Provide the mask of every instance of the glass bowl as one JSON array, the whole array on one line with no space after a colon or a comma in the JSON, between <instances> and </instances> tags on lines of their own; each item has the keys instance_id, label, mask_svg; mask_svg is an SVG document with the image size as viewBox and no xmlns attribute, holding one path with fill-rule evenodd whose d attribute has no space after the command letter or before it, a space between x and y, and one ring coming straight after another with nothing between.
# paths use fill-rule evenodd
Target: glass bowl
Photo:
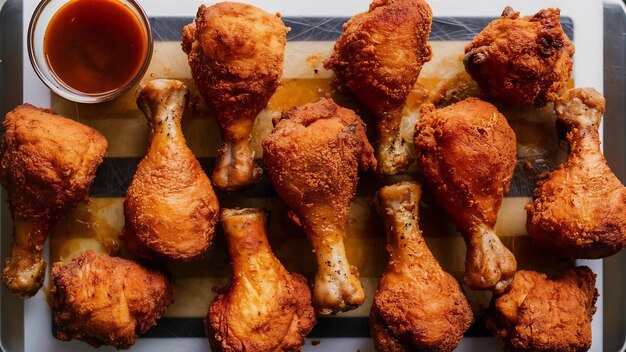
<instances>
[{"instance_id":1,"label":"glass bowl","mask_svg":"<svg viewBox=\"0 0 626 352\"><path fill-rule=\"evenodd\" d=\"M28 30L27 44L29 58L35 72L46 86L56 94L66 99L80 103L98 103L112 100L121 95L137 83L144 75L149 65L153 50L153 39L149 19L139 4L133 0L117 0L133 13L139 22L146 42L146 50L141 67L130 81L121 87L103 92L91 93L86 93L70 87L59 78L50 67L44 51L44 40L47 28L54 15L65 5L73 1L82 1L80 0L42 0L36 8L31 18Z\"/></svg>"}]
</instances>

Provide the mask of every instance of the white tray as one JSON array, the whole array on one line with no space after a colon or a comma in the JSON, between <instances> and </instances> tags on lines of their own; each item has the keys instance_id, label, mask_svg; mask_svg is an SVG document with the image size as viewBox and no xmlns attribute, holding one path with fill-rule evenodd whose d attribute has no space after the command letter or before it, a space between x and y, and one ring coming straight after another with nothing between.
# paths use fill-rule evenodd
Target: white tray
<instances>
[{"instance_id":1,"label":"white tray","mask_svg":"<svg viewBox=\"0 0 626 352\"><path fill-rule=\"evenodd\" d=\"M475 2L446 0L442 1L429 1L436 20L441 19L462 26L464 22L456 18L494 18L499 16L505 6L509 5L523 14L531 14L544 7L560 7L562 16L573 21L573 34L576 51L573 77L577 87L592 87L602 92L603 87L603 1L587 0L540 1L536 0L512 1L486 0ZM43 292L24 302L23 315L13 317L21 325L12 328L22 333L23 349L27 351L79 351L90 350L89 346L80 341L61 342L53 338L51 313ZM348 18L367 9L369 1L342 0L302 1L285 1L257 0L248 2L271 12L280 12L284 18L315 17ZM205 351L209 349L207 338L202 337L192 338L177 337L173 338L140 338L132 351ZM145 0L140 2L150 17L193 17L202 1L189 1ZM51 96L49 91L38 79L31 67L27 58L23 62L23 101L45 108L51 106ZM304 351L374 351L370 338L320 338L318 346L313 346L310 338L304 347ZM490 351L499 349L493 337L472 337L462 339L458 351ZM602 351L603 300L599 299L597 309L592 325L594 337L592 351ZM26 38L27 25L38 1L24 0L23 5L23 38ZM603 298L602 261L579 261L591 267L598 275L597 288ZM9 237L10 219L4 207L2 217L2 237ZM2 311L3 331L11 320ZM2 294L3 304L12 299L3 288ZM2 346L11 345L4 338ZM28 57L24 45L23 59ZM104 346L101 350L110 350Z\"/></svg>"}]
</instances>

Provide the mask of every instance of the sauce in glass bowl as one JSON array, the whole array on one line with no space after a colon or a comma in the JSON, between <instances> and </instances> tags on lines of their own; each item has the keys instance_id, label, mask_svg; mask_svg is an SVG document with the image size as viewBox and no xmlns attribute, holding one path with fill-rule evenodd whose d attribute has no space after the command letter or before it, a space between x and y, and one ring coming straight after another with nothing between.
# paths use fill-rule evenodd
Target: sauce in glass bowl
<instances>
[{"instance_id":1,"label":"sauce in glass bowl","mask_svg":"<svg viewBox=\"0 0 626 352\"><path fill-rule=\"evenodd\" d=\"M144 64L148 45L142 24L137 17L128 7L118 0L71 0L60 8L52 17L45 31L43 51L47 63L53 73L61 82L77 91L88 94L110 92L128 85L138 74Z\"/></svg>"}]
</instances>

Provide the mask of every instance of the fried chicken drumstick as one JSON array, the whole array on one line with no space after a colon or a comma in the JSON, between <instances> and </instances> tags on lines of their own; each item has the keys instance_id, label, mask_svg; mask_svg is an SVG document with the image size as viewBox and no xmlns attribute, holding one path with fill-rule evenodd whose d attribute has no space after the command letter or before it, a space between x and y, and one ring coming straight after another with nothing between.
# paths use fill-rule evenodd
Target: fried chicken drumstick
<instances>
[{"instance_id":1,"label":"fried chicken drumstick","mask_svg":"<svg viewBox=\"0 0 626 352\"><path fill-rule=\"evenodd\" d=\"M464 65L467 71L479 85L486 97L494 98L510 104L544 106L548 101L553 101L563 92L572 72L572 57L574 53L574 47L560 25L560 10L552 8L543 9L535 15L521 18L511 7L506 7L500 18L493 21L465 47Z\"/></svg>"},{"instance_id":2,"label":"fried chicken drumstick","mask_svg":"<svg viewBox=\"0 0 626 352\"><path fill-rule=\"evenodd\" d=\"M598 130L605 107L605 98L592 88L577 88L566 91L555 103L558 126L563 128L569 145L570 153L566 162L540 180L535 190L533 202L527 206L527 230L536 245L573 258L603 258L616 253L626 246L626 188L610 169L601 151Z\"/></svg>"},{"instance_id":3,"label":"fried chicken drumstick","mask_svg":"<svg viewBox=\"0 0 626 352\"><path fill-rule=\"evenodd\" d=\"M303 276L287 271L273 254L265 232L265 216L262 209L226 209L222 211L221 222L227 239L233 273L233 278L229 285L219 294L211 304L205 322L206 332L213 351L241 352L250 351L300 351L306 336L315 324L316 318L307 281Z\"/></svg>"},{"instance_id":4,"label":"fried chicken drumstick","mask_svg":"<svg viewBox=\"0 0 626 352\"><path fill-rule=\"evenodd\" d=\"M506 292L493 300L486 321L487 328L497 337L506 351L543 351L580 352L589 350L591 346L591 319L596 310L595 304L598 295L595 285L595 274L586 266L569 269L550 281L544 274L524 270L516 272Z\"/></svg>"},{"instance_id":5,"label":"fried chicken drumstick","mask_svg":"<svg viewBox=\"0 0 626 352\"><path fill-rule=\"evenodd\" d=\"M95 347L103 345L111 345L119 349L128 349L135 343L138 337L150 328L173 301L174 295L174 288L167 276L163 273L145 268L127 259L111 257L89 250L76 255L68 265L60 262L54 264L51 271L50 305L54 312L54 320L58 327L56 337L64 342L73 339L81 340Z\"/></svg>"},{"instance_id":6,"label":"fried chicken drumstick","mask_svg":"<svg viewBox=\"0 0 626 352\"><path fill-rule=\"evenodd\" d=\"M418 224L419 218L418 214L421 189L416 183L403 182L395 185L383 187L377 194L377 208L386 226L389 257L387 267L380 280L372 307L370 318L370 329L377 351L393 352L412 351L451 351L456 348L465 331L469 328L473 320L471 308L457 281L449 274L445 272L427 247Z\"/></svg>"},{"instance_id":7,"label":"fried chicken drumstick","mask_svg":"<svg viewBox=\"0 0 626 352\"><path fill-rule=\"evenodd\" d=\"M2 274L3 283L19 297L26 298L35 295L43 284L46 264L42 257L42 251L49 231L62 216L79 202L86 199L97 168L102 162L107 149L107 141L100 133L93 129L74 121L33 106L26 104L17 107L6 115L2 125L6 130L0 152L0 181L8 194L8 200L14 222L14 239L11 249L11 255L5 262Z\"/></svg>"},{"instance_id":8,"label":"fried chicken drumstick","mask_svg":"<svg viewBox=\"0 0 626 352\"><path fill-rule=\"evenodd\" d=\"M516 270L516 261L514 256L501 242L494 230L498 210L512 178L516 161L516 136L503 115L492 105L475 98L469 98L463 101L438 110L431 104L424 106L421 111L422 115L416 126L415 144L419 163L424 180L430 188L439 202L447 211L456 223L459 230L464 237L467 249L466 262L465 283L475 289L489 289L500 291L505 287L509 278Z\"/></svg>"},{"instance_id":9,"label":"fried chicken drumstick","mask_svg":"<svg viewBox=\"0 0 626 352\"><path fill-rule=\"evenodd\" d=\"M388 175L392 175L406 169L412 161L408 146L400 134L400 125L402 113L408 94L415 84L423 64L431 59L431 47L427 44L432 21L432 13L428 4L422 0L374 0L366 13L358 14L343 26L344 33L335 44L333 55L323 63L327 69L332 69L336 74L338 88L351 91L360 102L371 110L375 118L378 137L376 154L380 173Z\"/></svg>"},{"instance_id":10,"label":"fried chicken drumstick","mask_svg":"<svg viewBox=\"0 0 626 352\"><path fill-rule=\"evenodd\" d=\"M373 150L366 137L364 122L352 111L338 106L331 99L322 99L316 103L308 104L285 111L273 130L263 142L264 161L275 190L291 209L291 218L302 226L310 241L317 258L318 268L315 279L313 297L316 308L322 315L354 309L364 301L364 292L358 277L357 269L348 263L343 240L346 232L349 208L356 191L359 170L374 170L376 165Z\"/></svg>"},{"instance_id":11,"label":"fried chicken drumstick","mask_svg":"<svg viewBox=\"0 0 626 352\"><path fill-rule=\"evenodd\" d=\"M187 55L193 77L199 90L212 110L221 130L223 143L218 152L217 164L213 174L213 183L220 189L233 190L258 182L263 171L254 163L254 151L251 144L251 134L255 118L266 105L278 86L282 73L286 35L289 29L285 27L278 14L273 15L253 6L234 2L221 2L208 7L202 4L198 10L195 22L184 27L182 42L182 48Z\"/></svg>"},{"instance_id":12,"label":"fried chicken drumstick","mask_svg":"<svg viewBox=\"0 0 626 352\"><path fill-rule=\"evenodd\" d=\"M141 88L136 103L145 115L151 128L151 142L146 155L139 164L124 201L125 224L123 237L130 252L139 257L154 259L166 258L177 260L189 260L197 257L206 252L212 242L219 213L219 204L210 182L193 153L186 144L181 128L181 120L189 91L180 81L159 79L150 81Z\"/></svg>"}]
</instances>

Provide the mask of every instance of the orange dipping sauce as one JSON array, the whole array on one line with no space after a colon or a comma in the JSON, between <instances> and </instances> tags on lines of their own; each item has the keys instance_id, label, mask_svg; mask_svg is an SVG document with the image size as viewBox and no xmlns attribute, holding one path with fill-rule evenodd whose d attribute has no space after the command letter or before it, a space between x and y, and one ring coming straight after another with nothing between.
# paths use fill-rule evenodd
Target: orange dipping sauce
<instances>
[{"instance_id":1,"label":"orange dipping sauce","mask_svg":"<svg viewBox=\"0 0 626 352\"><path fill-rule=\"evenodd\" d=\"M128 85L141 69L145 59L148 45L142 24L132 11L118 0L72 0L63 6L52 18L46 30L44 40L44 52L48 65L53 73L66 85L80 92L89 94L109 92Z\"/></svg>"}]
</instances>

